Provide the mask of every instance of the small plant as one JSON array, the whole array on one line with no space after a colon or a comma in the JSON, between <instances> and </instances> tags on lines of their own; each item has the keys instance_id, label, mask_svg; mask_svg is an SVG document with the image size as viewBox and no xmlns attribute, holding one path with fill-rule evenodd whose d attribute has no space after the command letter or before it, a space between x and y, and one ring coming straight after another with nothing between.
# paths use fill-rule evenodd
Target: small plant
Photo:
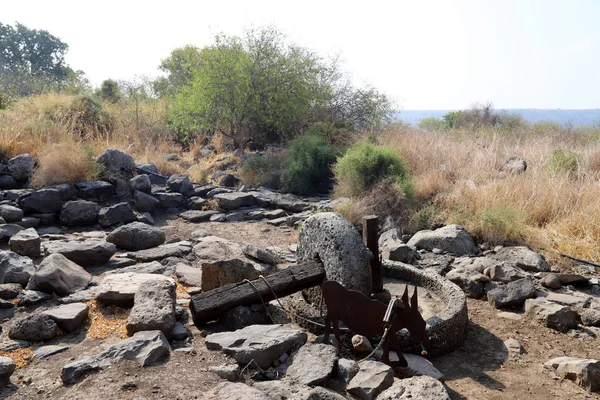
<instances>
[{"instance_id":1,"label":"small plant","mask_svg":"<svg viewBox=\"0 0 600 400\"><path fill-rule=\"evenodd\" d=\"M49 146L39 157L39 167L36 169L32 178L32 186L37 188L64 183L74 183L95 180L100 171L100 167L96 162L96 155L93 149L88 146L83 146L77 143L65 143L67 142Z\"/></svg>"},{"instance_id":2,"label":"small plant","mask_svg":"<svg viewBox=\"0 0 600 400\"><path fill-rule=\"evenodd\" d=\"M240 169L240 176L244 183L252 187L259 187L261 186L277 190L281 188L282 184L282 177L284 173L287 159L287 153L283 151L273 153L269 153L261 155L253 155L248 157Z\"/></svg>"},{"instance_id":3,"label":"small plant","mask_svg":"<svg viewBox=\"0 0 600 400\"><path fill-rule=\"evenodd\" d=\"M409 221L408 227L409 227L408 231L415 232L422 230L428 230L433 228L439 221L439 209L433 204L428 204L420 209L412 215Z\"/></svg>"},{"instance_id":4,"label":"small plant","mask_svg":"<svg viewBox=\"0 0 600 400\"><path fill-rule=\"evenodd\" d=\"M582 157L577 153L573 151L569 150L561 149L556 149L552 154L549 161L549 165L550 171L553 176L563 173L573 176L577 175L580 169L582 161Z\"/></svg>"}]
</instances>

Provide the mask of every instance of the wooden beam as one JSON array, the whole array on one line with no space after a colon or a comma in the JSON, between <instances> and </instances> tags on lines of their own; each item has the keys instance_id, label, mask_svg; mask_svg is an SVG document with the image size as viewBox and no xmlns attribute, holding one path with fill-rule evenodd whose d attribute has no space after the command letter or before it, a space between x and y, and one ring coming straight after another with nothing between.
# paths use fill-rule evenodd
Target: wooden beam
<instances>
[{"instance_id":1,"label":"wooden beam","mask_svg":"<svg viewBox=\"0 0 600 400\"><path fill-rule=\"evenodd\" d=\"M370 263L372 275L372 293L380 293L383 289L383 285L379 255L378 238L378 217L374 215L363 216L362 222L363 224L363 239L364 243L374 256Z\"/></svg>"},{"instance_id":2,"label":"wooden beam","mask_svg":"<svg viewBox=\"0 0 600 400\"><path fill-rule=\"evenodd\" d=\"M263 280L259 278L251 281L252 285L246 282L241 282L230 284L205 292L197 294L191 296L190 309L194 323L197 326L217 319L225 312L237 306L261 303L260 297L252 286L259 292L265 302L275 299L271 290ZM280 298L310 287L320 285L325 278L325 271L322 264L317 262L309 262L292 266L279 272L264 277L269 283L276 295Z\"/></svg>"}]
</instances>

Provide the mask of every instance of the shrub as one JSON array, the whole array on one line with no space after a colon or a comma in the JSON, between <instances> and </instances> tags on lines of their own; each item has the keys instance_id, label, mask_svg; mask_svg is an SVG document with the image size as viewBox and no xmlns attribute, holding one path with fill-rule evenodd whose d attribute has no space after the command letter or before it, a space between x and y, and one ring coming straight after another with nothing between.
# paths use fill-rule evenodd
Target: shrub
<instances>
[{"instance_id":1,"label":"shrub","mask_svg":"<svg viewBox=\"0 0 600 400\"><path fill-rule=\"evenodd\" d=\"M448 126L446 121L442 119L433 117L427 117L418 122L418 128L429 131L440 131L447 130Z\"/></svg>"},{"instance_id":2,"label":"shrub","mask_svg":"<svg viewBox=\"0 0 600 400\"><path fill-rule=\"evenodd\" d=\"M421 230L426 230L431 229L441 222L439 215L439 209L433 204L429 204L424 206L412 215L409 221L408 226L408 231L413 233L417 232Z\"/></svg>"},{"instance_id":3,"label":"shrub","mask_svg":"<svg viewBox=\"0 0 600 400\"><path fill-rule=\"evenodd\" d=\"M378 146L367 142L360 142L349 149L345 155L338 160L334 167L335 177L337 182L336 195L348 197L358 196L370 189L382 180L398 184L407 198L412 199L413 193L410 175L404 159L394 152L391 148Z\"/></svg>"},{"instance_id":4,"label":"shrub","mask_svg":"<svg viewBox=\"0 0 600 400\"><path fill-rule=\"evenodd\" d=\"M288 164L283 177L283 189L287 192L303 195L316 192L321 193L325 193L331 189L333 174L331 168L339 155L339 151L321 137L312 135L304 135L292 140L289 150Z\"/></svg>"},{"instance_id":5,"label":"shrub","mask_svg":"<svg viewBox=\"0 0 600 400\"><path fill-rule=\"evenodd\" d=\"M282 184L282 177L285 171L285 167L287 159L287 153L283 151L261 155L253 155L247 158L240 170L240 177L245 183L251 187L258 187L262 186L276 190L281 188Z\"/></svg>"},{"instance_id":6,"label":"shrub","mask_svg":"<svg viewBox=\"0 0 600 400\"><path fill-rule=\"evenodd\" d=\"M577 153L573 151L569 150L562 149L558 149L553 151L548 164L552 175L556 175L562 173L570 175L575 175L579 172L581 163L581 156Z\"/></svg>"},{"instance_id":7,"label":"shrub","mask_svg":"<svg viewBox=\"0 0 600 400\"><path fill-rule=\"evenodd\" d=\"M48 146L39 156L39 166L35 171L31 182L32 186L37 188L64 183L74 183L95 180L99 172L99 166L96 162L96 156L94 150L88 146L82 146L81 144L64 142L62 143Z\"/></svg>"}]
</instances>

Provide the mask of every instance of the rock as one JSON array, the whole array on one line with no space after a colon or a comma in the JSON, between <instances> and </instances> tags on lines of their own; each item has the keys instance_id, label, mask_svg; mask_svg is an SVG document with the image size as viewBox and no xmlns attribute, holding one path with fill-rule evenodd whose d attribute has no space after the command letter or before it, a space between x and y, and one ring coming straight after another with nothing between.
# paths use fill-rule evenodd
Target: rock
<instances>
[{"instance_id":1,"label":"rock","mask_svg":"<svg viewBox=\"0 0 600 400\"><path fill-rule=\"evenodd\" d=\"M509 353L513 355L519 355L525 353L524 349L521 345L517 340L513 338L510 338L504 342L504 345Z\"/></svg>"},{"instance_id":2,"label":"rock","mask_svg":"<svg viewBox=\"0 0 600 400\"><path fill-rule=\"evenodd\" d=\"M325 344L308 344L301 347L297 354L295 355L291 364L286 373L287 377L300 384L312 386L325 384L326 380L333 372L334 367L337 360L337 349L331 345Z\"/></svg>"},{"instance_id":3,"label":"rock","mask_svg":"<svg viewBox=\"0 0 600 400\"><path fill-rule=\"evenodd\" d=\"M64 255L58 253L50 255L43 260L39 267L32 276L30 283L30 287L46 292L50 294L55 293L60 296L63 296L75 293L86 288L92 280L92 275L80 266L66 258Z\"/></svg>"},{"instance_id":4,"label":"rock","mask_svg":"<svg viewBox=\"0 0 600 400\"><path fill-rule=\"evenodd\" d=\"M242 376L240 368L238 364L232 364L228 365L210 366L209 371L214 373L221 378L233 382L240 380Z\"/></svg>"},{"instance_id":5,"label":"rock","mask_svg":"<svg viewBox=\"0 0 600 400\"><path fill-rule=\"evenodd\" d=\"M290 328L279 325L254 325L232 332L226 332L210 334L206 337L205 342L208 349L213 350L220 350L236 359L240 365L246 365L253 359L260 368L267 368L285 352L289 351L296 346L303 345L307 339L307 334L297 329Z\"/></svg>"},{"instance_id":6,"label":"rock","mask_svg":"<svg viewBox=\"0 0 600 400\"><path fill-rule=\"evenodd\" d=\"M190 222L195 223L204 222L209 220L213 215L220 214L218 211L212 210L201 211L195 210L189 210L191 211L186 211L180 214L180 217Z\"/></svg>"},{"instance_id":7,"label":"rock","mask_svg":"<svg viewBox=\"0 0 600 400\"><path fill-rule=\"evenodd\" d=\"M79 194L77 190L74 185L67 183L63 183L65 184L60 184L51 186L50 189L54 189L58 190L61 202L65 202L73 200L77 200L79 198Z\"/></svg>"},{"instance_id":8,"label":"rock","mask_svg":"<svg viewBox=\"0 0 600 400\"><path fill-rule=\"evenodd\" d=\"M6 204L2 204L4 205L0 205L0 216L8 223L20 221L23 218L24 214L23 210L14 206Z\"/></svg>"},{"instance_id":9,"label":"rock","mask_svg":"<svg viewBox=\"0 0 600 400\"><path fill-rule=\"evenodd\" d=\"M137 175L130 179L130 187L132 192L139 191L145 193L151 193L151 181L150 177L146 174Z\"/></svg>"},{"instance_id":10,"label":"rock","mask_svg":"<svg viewBox=\"0 0 600 400\"><path fill-rule=\"evenodd\" d=\"M161 176L157 167L155 164L145 163L136 163L136 168L139 172L146 173L149 175L151 183L157 185L165 185L166 183L167 177Z\"/></svg>"},{"instance_id":11,"label":"rock","mask_svg":"<svg viewBox=\"0 0 600 400\"><path fill-rule=\"evenodd\" d=\"M137 221L137 217L128 203L122 202L109 207L105 207L100 209L98 213L98 221L102 227L107 227L112 226L121 223L127 223Z\"/></svg>"},{"instance_id":12,"label":"rock","mask_svg":"<svg viewBox=\"0 0 600 400\"><path fill-rule=\"evenodd\" d=\"M496 288L487 292L488 301L493 304L495 308L500 308L520 306L527 300L536 296L536 290L531 278L527 277L507 284L503 287Z\"/></svg>"},{"instance_id":13,"label":"rock","mask_svg":"<svg viewBox=\"0 0 600 400\"><path fill-rule=\"evenodd\" d=\"M115 191L114 187L110 183L102 181L97 181L93 182L85 182L77 183L74 185L82 199L99 203L103 203L114 197Z\"/></svg>"},{"instance_id":14,"label":"rock","mask_svg":"<svg viewBox=\"0 0 600 400\"><path fill-rule=\"evenodd\" d=\"M39 257L41 254L41 240L37 232L34 228L30 228L19 232L15 235L10 238L9 243L9 248L16 253L23 256L27 256L33 258Z\"/></svg>"},{"instance_id":15,"label":"rock","mask_svg":"<svg viewBox=\"0 0 600 400\"><path fill-rule=\"evenodd\" d=\"M320 259L324 266L327 278L338 282L348 289L357 290L369 296L372 290L372 281L370 263L371 254L365 246L359 233L349 221L335 213L326 212L316 214L307 219L299 235L299 241L297 255L298 262L309 261Z\"/></svg>"},{"instance_id":16,"label":"rock","mask_svg":"<svg viewBox=\"0 0 600 400\"><path fill-rule=\"evenodd\" d=\"M528 274L521 269L521 268L504 263L500 263L492 266L489 270L489 275L486 273L493 281L497 281L507 283L523 278L525 278Z\"/></svg>"},{"instance_id":17,"label":"rock","mask_svg":"<svg viewBox=\"0 0 600 400\"><path fill-rule=\"evenodd\" d=\"M504 164L501 168L501 171L517 174L521 174L527 170L527 164L525 159L521 157L517 156L513 156L506 160Z\"/></svg>"},{"instance_id":18,"label":"rock","mask_svg":"<svg viewBox=\"0 0 600 400\"><path fill-rule=\"evenodd\" d=\"M589 283L589 279L583 276L576 274L561 273L557 275L562 285L586 285Z\"/></svg>"},{"instance_id":19,"label":"rock","mask_svg":"<svg viewBox=\"0 0 600 400\"><path fill-rule=\"evenodd\" d=\"M4 240L8 239L24 229L24 228L18 225L14 224L3 224L1 225L0 226L0 240Z\"/></svg>"},{"instance_id":20,"label":"rock","mask_svg":"<svg viewBox=\"0 0 600 400\"><path fill-rule=\"evenodd\" d=\"M142 250L154 247L164 243L166 239L165 234L162 230L139 222L132 222L132 223L122 226L112 231L107 237L107 241L114 244L121 249L133 251Z\"/></svg>"},{"instance_id":21,"label":"rock","mask_svg":"<svg viewBox=\"0 0 600 400\"><path fill-rule=\"evenodd\" d=\"M158 199L160 203L159 203L162 208L178 208L183 207L185 203L185 199L183 195L179 193L162 193L154 193L154 197Z\"/></svg>"},{"instance_id":22,"label":"rock","mask_svg":"<svg viewBox=\"0 0 600 400\"><path fill-rule=\"evenodd\" d=\"M146 223L144 224L152 225L155 223L154 219L150 213L149 212L137 213L136 211L136 214L137 222Z\"/></svg>"},{"instance_id":23,"label":"rock","mask_svg":"<svg viewBox=\"0 0 600 400\"><path fill-rule=\"evenodd\" d=\"M60 213L60 224L68 226L78 226L93 225L97 223L98 218L98 214L101 208L99 205L94 202L83 200L68 201L63 207Z\"/></svg>"},{"instance_id":24,"label":"rock","mask_svg":"<svg viewBox=\"0 0 600 400\"><path fill-rule=\"evenodd\" d=\"M450 400L451 398L443 384L442 384L437 380L428 376L418 376L414 377L398 380L388 389L381 393L377 398L377 400L404 400L408 399L429 400Z\"/></svg>"},{"instance_id":25,"label":"rock","mask_svg":"<svg viewBox=\"0 0 600 400\"><path fill-rule=\"evenodd\" d=\"M8 352L16 350L22 348L29 347L30 345L31 344L27 341L19 340L10 340L10 339L0 343L0 350Z\"/></svg>"},{"instance_id":26,"label":"rock","mask_svg":"<svg viewBox=\"0 0 600 400\"><path fill-rule=\"evenodd\" d=\"M546 300L563 305L569 306L581 309L589 306L589 296L584 295L580 296L571 295L560 293L548 293L545 298Z\"/></svg>"},{"instance_id":27,"label":"rock","mask_svg":"<svg viewBox=\"0 0 600 400\"><path fill-rule=\"evenodd\" d=\"M225 312L219 320L221 322L230 330L237 330L251 325L264 324L270 324L271 320L266 313L264 306L256 304L257 305L245 306L241 305L237 306L232 309Z\"/></svg>"},{"instance_id":28,"label":"rock","mask_svg":"<svg viewBox=\"0 0 600 400\"><path fill-rule=\"evenodd\" d=\"M470 254L477 254L478 250L470 234L466 231L464 227L457 225L449 225L433 231L426 230L417 232L409 241L407 244L416 248L431 251L436 248L449 253L460 256Z\"/></svg>"},{"instance_id":29,"label":"rock","mask_svg":"<svg viewBox=\"0 0 600 400\"><path fill-rule=\"evenodd\" d=\"M132 306L134 303L134 296L140 286L155 280L165 280L169 282L173 282L172 278L169 278L162 275L155 274L137 273L128 272L105 276L99 285L97 290L96 299L102 303L119 305L124 306Z\"/></svg>"},{"instance_id":30,"label":"rock","mask_svg":"<svg viewBox=\"0 0 600 400\"><path fill-rule=\"evenodd\" d=\"M237 192L231 192L229 193L224 193L216 194L214 197L217 201L220 208L231 210L237 209L241 207L250 206L254 205L256 201L255 197L251 193Z\"/></svg>"},{"instance_id":31,"label":"rock","mask_svg":"<svg viewBox=\"0 0 600 400\"><path fill-rule=\"evenodd\" d=\"M11 176L18 182L24 182L29 180L33 174L33 170L36 164L36 159L33 155L27 154L22 154L13 158L8 161L8 170Z\"/></svg>"},{"instance_id":32,"label":"rock","mask_svg":"<svg viewBox=\"0 0 600 400\"><path fill-rule=\"evenodd\" d=\"M409 365L404 369L412 376L428 376L440 381L444 381L444 375L436 368L433 365L430 361L423 357L414 354L404 353L403 355Z\"/></svg>"},{"instance_id":33,"label":"rock","mask_svg":"<svg viewBox=\"0 0 600 400\"><path fill-rule=\"evenodd\" d=\"M75 383L90 372L103 369L110 366L113 363L123 359L135 361L142 367L150 365L167 357L170 355L171 349L167 339L161 331L144 331L136 333L133 337L122 340L110 346L98 355L82 358L64 366L61 372L61 379L66 384L70 384Z\"/></svg>"},{"instance_id":34,"label":"rock","mask_svg":"<svg viewBox=\"0 0 600 400\"><path fill-rule=\"evenodd\" d=\"M51 318L61 330L68 333L76 331L85 321L88 317L88 313L89 309L87 305L82 303L72 303L63 305L44 311L43 313Z\"/></svg>"},{"instance_id":35,"label":"rock","mask_svg":"<svg viewBox=\"0 0 600 400\"><path fill-rule=\"evenodd\" d=\"M394 382L394 374L392 368L387 365L380 362L372 361L366 361L362 363L361 362L359 371L355 376L348 384L347 389L348 393L361 400L373 400L382 392L392 386Z\"/></svg>"},{"instance_id":36,"label":"rock","mask_svg":"<svg viewBox=\"0 0 600 400\"><path fill-rule=\"evenodd\" d=\"M242 221L246 219L246 215L242 212L238 211L239 212L233 212L225 215L225 220L228 222L237 222Z\"/></svg>"},{"instance_id":37,"label":"rock","mask_svg":"<svg viewBox=\"0 0 600 400\"><path fill-rule=\"evenodd\" d=\"M577 313L566 306L559 305L542 299L529 299L525 301L525 313L530 316L542 321L550 328L555 329L561 332L566 333L569 329L574 328L578 325Z\"/></svg>"},{"instance_id":38,"label":"rock","mask_svg":"<svg viewBox=\"0 0 600 400\"><path fill-rule=\"evenodd\" d=\"M213 215L212 215L209 220L211 222L226 222L226 215L222 213L218 213Z\"/></svg>"},{"instance_id":39,"label":"rock","mask_svg":"<svg viewBox=\"0 0 600 400\"><path fill-rule=\"evenodd\" d=\"M265 211L262 213L263 217L269 220L272 220L280 218L287 217L287 213L284 210L280 209L275 209L277 210Z\"/></svg>"},{"instance_id":40,"label":"rock","mask_svg":"<svg viewBox=\"0 0 600 400\"><path fill-rule=\"evenodd\" d=\"M9 329L8 336L12 339L18 339L33 342L45 341L51 339L56 336L57 330L57 325L50 317L44 314L30 314L14 320L11 327Z\"/></svg>"},{"instance_id":41,"label":"rock","mask_svg":"<svg viewBox=\"0 0 600 400\"><path fill-rule=\"evenodd\" d=\"M360 353L367 354L371 353L373 350L372 346L368 338L364 336L360 335L354 335L351 340L354 350Z\"/></svg>"},{"instance_id":42,"label":"rock","mask_svg":"<svg viewBox=\"0 0 600 400\"><path fill-rule=\"evenodd\" d=\"M223 382L214 389L214 393L208 397L212 399L225 400L270 400L270 397L259 390L242 383Z\"/></svg>"},{"instance_id":43,"label":"rock","mask_svg":"<svg viewBox=\"0 0 600 400\"><path fill-rule=\"evenodd\" d=\"M37 304L45 301L51 299L51 295L40 291L32 290L23 290L18 296L18 306L27 306Z\"/></svg>"},{"instance_id":44,"label":"rock","mask_svg":"<svg viewBox=\"0 0 600 400\"><path fill-rule=\"evenodd\" d=\"M92 239L81 241L67 241L57 240L44 243L44 248L48 254L61 254L78 265L83 266L90 266L99 265L107 263L112 256L116 253L117 249L113 244L101 239Z\"/></svg>"},{"instance_id":45,"label":"rock","mask_svg":"<svg viewBox=\"0 0 600 400\"><path fill-rule=\"evenodd\" d=\"M584 311L581 315L581 320L584 325L589 326L593 326L600 327L600 309L589 309Z\"/></svg>"},{"instance_id":46,"label":"rock","mask_svg":"<svg viewBox=\"0 0 600 400\"><path fill-rule=\"evenodd\" d=\"M220 186L227 187L234 187L238 185L240 181L238 178L231 174L224 174L216 179L216 183Z\"/></svg>"},{"instance_id":47,"label":"rock","mask_svg":"<svg viewBox=\"0 0 600 400\"><path fill-rule=\"evenodd\" d=\"M60 193L57 189L47 188L22 196L18 201L19 205L23 210L25 212L31 214L37 214L56 213L61 210L61 198Z\"/></svg>"},{"instance_id":48,"label":"rock","mask_svg":"<svg viewBox=\"0 0 600 400\"><path fill-rule=\"evenodd\" d=\"M23 290L23 288L20 284L14 283L3 283L5 284L0 284L0 299L9 300L16 298L19 293Z\"/></svg>"},{"instance_id":49,"label":"rock","mask_svg":"<svg viewBox=\"0 0 600 400\"><path fill-rule=\"evenodd\" d=\"M136 164L131 156L121 151L114 149L107 149L103 154L98 157L97 162L102 168L100 176L105 179L110 180L118 179L123 180L130 180L136 173Z\"/></svg>"},{"instance_id":50,"label":"rock","mask_svg":"<svg viewBox=\"0 0 600 400\"><path fill-rule=\"evenodd\" d=\"M180 283L187 286L201 286L202 272L200 268L193 267L180 263L175 266L176 271L176 275Z\"/></svg>"},{"instance_id":51,"label":"rock","mask_svg":"<svg viewBox=\"0 0 600 400\"><path fill-rule=\"evenodd\" d=\"M541 284L545 287L556 290L556 289L560 289L562 287L562 283L557 275L553 273L549 273L541 280Z\"/></svg>"},{"instance_id":52,"label":"rock","mask_svg":"<svg viewBox=\"0 0 600 400\"><path fill-rule=\"evenodd\" d=\"M12 308L16 306L11 302L7 300L0 299L0 309L3 309Z\"/></svg>"},{"instance_id":53,"label":"rock","mask_svg":"<svg viewBox=\"0 0 600 400\"><path fill-rule=\"evenodd\" d=\"M10 377L14 372L16 368L16 364L11 358L0 356L0 389L9 383L10 383Z\"/></svg>"},{"instance_id":54,"label":"rock","mask_svg":"<svg viewBox=\"0 0 600 400\"><path fill-rule=\"evenodd\" d=\"M15 224L19 225L25 229L34 228L39 226L41 220L36 217L26 216L20 221L15 222Z\"/></svg>"},{"instance_id":55,"label":"rock","mask_svg":"<svg viewBox=\"0 0 600 400\"><path fill-rule=\"evenodd\" d=\"M468 297L479 299L485 294L485 284L490 278L476 271L470 270L465 270L462 268L455 268L446 274L446 278L459 286Z\"/></svg>"},{"instance_id":56,"label":"rock","mask_svg":"<svg viewBox=\"0 0 600 400\"><path fill-rule=\"evenodd\" d=\"M195 196L188 199L188 207L192 210L202 210L206 203L206 200L200 197Z\"/></svg>"},{"instance_id":57,"label":"rock","mask_svg":"<svg viewBox=\"0 0 600 400\"><path fill-rule=\"evenodd\" d=\"M537 253L523 246L516 246L512 247L503 247L499 249L494 253L489 254L488 257L503 262L515 265L523 270L531 272L546 272L550 270L550 267L543 257Z\"/></svg>"},{"instance_id":58,"label":"rock","mask_svg":"<svg viewBox=\"0 0 600 400\"><path fill-rule=\"evenodd\" d=\"M180 322L176 322L174 326L174 327L170 333L170 338L173 340L184 340L188 338L191 334L189 330Z\"/></svg>"},{"instance_id":59,"label":"rock","mask_svg":"<svg viewBox=\"0 0 600 400\"><path fill-rule=\"evenodd\" d=\"M51 356L68 350L71 347L67 345L47 345L43 346L37 347L34 351L35 358L40 359L46 358Z\"/></svg>"},{"instance_id":60,"label":"rock","mask_svg":"<svg viewBox=\"0 0 600 400\"><path fill-rule=\"evenodd\" d=\"M136 208L141 212L149 212L153 211L160 205L160 201L152 195L139 191L134 191L133 197Z\"/></svg>"},{"instance_id":61,"label":"rock","mask_svg":"<svg viewBox=\"0 0 600 400\"><path fill-rule=\"evenodd\" d=\"M157 261L146 263L135 263L131 266L123 267L117 270L107 271L102 275L105 276L116 274L129 273L158 274L163 275L171 278L175 271L174 267L164 265Z\"/></svg>"},{"instance_id":62,"label":"rock","mask_svg":"<svg viewBox=\"0 0 600 400\"><path fill-rule=\"evenodd\" d=\"M544 364L545 367L552 370L560 377L564 379L568 379L573 381L580 386L591 392L595 392L600 391L600 361L593 359L582 359L570 357L559 357L550 360Z\"/></svg>"},{"instance_id":63,"label":"rock","mask_svg":"<svg viewBox=\"0 0 600 400\"><path fill-rule=\"evenodd\" d=\"M139 251L133 254L134 258L139 261L144 262L148 262L158 260L162 260L166 258L172 257L176 257L180 258L191 251L191 248L183 246L173 245L168 244L166 245L162 245L158 247L153 248Z\"/></svg>"},{"instance_id":64,"label":"rock","mask_svg":"<svg viewBox=\"0 0 600 400\"><path fill-rule=\"evenodd\" d=\"M336 371L336 376L341 379L346 383L350 381L357 374L359 370L359 365L356 361L343 358L338 360Z\"/></svg>"},{"instance_id":65,"label":"rock","mask_svg":"<svg viewBox=\"0 0 600 400\"><path fill-rule=\"evenodd\" d=\"M272 253L269 249L263 248L253 244L248 244L243 246L242 250L244 254L258 261L273 265L278 263L278 260L275 254Z\"/></svg>"},{"instance_id":66,"label":"rock","mask_svg":"<svg viewBox=\"0 0 600 400\"><path fill-rule=\"evenodd\" d=\"M0 189L7 190L20 188L20 184L10 175L0 175Z\"/></svg>"},{"instance_id":67,"label":"rock","mask_svg":"<svg viewBox=\"0 0 600 400\"><path fill-rule=\"evenodd\" d=\"M193 187L191 182L188 176L179 174L174 174L176 175L171 175L168 179L166 184L169 191L171 192L180 193L185 195L193 191Z\"/></svg>"},{"instance_id":68,"label":"rock","mask_svg":"<svg viewBox=\"0 0 600 400\"><path fill-rule=\"evenodd\" d=\"M22 256L10 251L0 251L0 283L17 283L24 287L26 286L31 276L35 272L35 268L31 259L27 257Z\"/></svg>"},{"instance_id":69,"label":"rock","mask_svg":"<svg viewBox=\"0 0 600 400\"><path fill-rule=\"evenodd\" d=\"M173 281L163 280L153 280L140 285L135 294L134 299L134 305L125 325L129 336L141 331L161 330L166 336L169 336L174 327L176 321L175 314L175 290L176 286Z\"/></svg>"}]
</instances>

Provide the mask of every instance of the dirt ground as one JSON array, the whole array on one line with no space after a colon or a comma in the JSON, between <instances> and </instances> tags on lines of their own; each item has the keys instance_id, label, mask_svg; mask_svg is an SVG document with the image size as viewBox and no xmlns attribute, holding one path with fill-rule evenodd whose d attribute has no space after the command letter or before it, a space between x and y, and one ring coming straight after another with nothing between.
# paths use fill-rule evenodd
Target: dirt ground
<instances>
[{"instance_id":1,"label":"dirt ground","mask_svg":"<svg viewBox=\"0 0 600 400\"><path fill-rule=\"evenodd\" d=\"M432 362L446 377L446 384L453 399L600 399L600 394L591 394L570 381L557 380L543 368L543 362L562 355L600 359L600 340L575 338L552 330L526 317L516 320L498 316L498 311L485 301L468 299L470 321L467 339L461 348ZM60 371L65 364L83 356L97 353L119 339L115 334L102 340L85 338L85 332L63 336L47 344L70 342L71 346L68 350L45 359L33 359L25 368L17 370L12 377L13 385L0 391L0 399L70 399L95 400L118 399L200 399L222 380L208 370L209 366L222 364L230 360L219 352L207 350L200 330L191 325L190 329L195 339L191 345L196 351L196 355L174 352L169 360L159 365L143 368L130 361L122 361L100 372L93 373L79 383L65 388L60 379ZM168 237L186 239L196 230L204 230L225 238L284 248L298 239L293 229L273 227L261 222L188 224L180 220L166 220L159 223L171 226ZM509 356L502 342L512 337L520 342L527 353L516 357ZM351 337L347 336L342 339L348 342Z\"/></svg>"}]
</instances>

